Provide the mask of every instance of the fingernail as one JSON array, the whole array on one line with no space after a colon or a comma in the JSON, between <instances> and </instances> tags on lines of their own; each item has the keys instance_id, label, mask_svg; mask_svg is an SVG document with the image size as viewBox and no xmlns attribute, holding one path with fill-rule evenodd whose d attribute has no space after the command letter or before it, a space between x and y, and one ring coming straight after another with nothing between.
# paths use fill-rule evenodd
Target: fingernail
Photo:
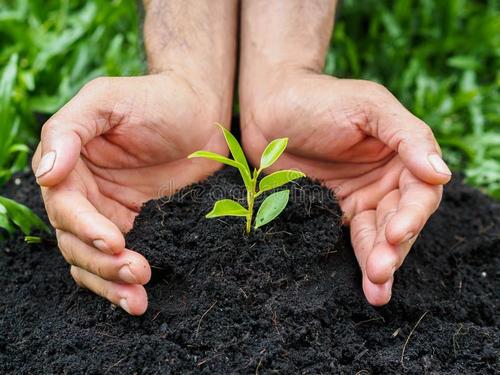
<instances>
[{"instance_id":1,"label":"fingernail","mask_svg":"<svg viewBox=\"0 0 500 375\"><path fill-rule=\"evenodd\" d=\"M42 177L42 176L51 171L55 163L56 157L56 151L50 151L43 156L35 173L35 177L38 178Z\"/></svg>"},{"instance_id":2,"label":"fingernail","mask_svg":"<svg viewBox=\"0 0 500 375\"><path fill-rule=\"evenodd\" d=\"M437 154L432 154L428 156L428 159L434 170L438 173L443 174L449 176L453 175L452 174L450 170L446 164L441 157Z\"/></svg>"},{"instance_id":3,"label":"fingernail","mask_svg":"<svg viewBox=\"0 0 500 375\"><path fill-rule=\"evenodd\" d=\"M400 242L404 244L405 243L411 240L414 236L415 235L411 232L407 233L403 240Z\"/></svg>"},{"instance_id":4,"label":"fingernail","mask_svg":"<svg viewBox=\"0 0 500 375\"><path fill-rule=\"evenodd\" d=\"M127 300L125 298L121 298L119 303L121 308L126 311L126 312L130 314L130 313Z\"/></svg>"},{"instance_id":5,"label":"fingernail","mask_svg":"<svg viewBox=\"0 0 500 375\"><path fill-rule=\"evenodd\" d=\"M96 240L94 240L93 243L94 247L104 252L109 252L109 248L104 240L98 239Z\"/></svg>"},{"instance_id":6,"label":"fingernail","mask_svg":"<svg viewBox=\"0 0 500 375\"><path fill-rule=\"evenodd\" d=\"M118 273L119 278L123 281L130 284L137 284L137 280L131 269L128 264L124 266L122 266Z\"/></svg>"}]
</instances>

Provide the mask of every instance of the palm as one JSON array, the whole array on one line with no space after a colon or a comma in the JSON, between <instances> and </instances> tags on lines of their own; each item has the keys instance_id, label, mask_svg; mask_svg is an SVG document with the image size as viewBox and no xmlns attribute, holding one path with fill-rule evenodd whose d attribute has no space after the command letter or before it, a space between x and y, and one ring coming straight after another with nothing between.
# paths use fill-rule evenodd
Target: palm
<instances>
[{"instance_id":1,"label":"palm","mask_svg":"<svg viewBox=\"0 0 500 375\"><path fill-rule=\"evenodd\" d=\"M275 86L271 96L254 112L243 119L243 137L246 150L253 162L257 162L259 153L270 139L286 136L290 138L287 152L275 165L275 169L298 168L310 176L319 179L336 192L347 224L351 224L351 236L356 255L364 274L363 283L367 298L374 304L387 303L392 282L392 272L399 267L410 248L409 235L412 239L418 234L431 212L436 208L441 196L441 187L428 185L414 176L402 160L391 140L397 138L399 131L384 126L383 119L368 107L370 94L364 92L361 81L341 80L321 75L304 74L291 80L283 79ZM389 117L392 110L388 107Z\"/></svg>"},{"instance_id":2,"label":"palm","mask_svg":"<svg viewBox=\"0 0 500 375\"><path fill-rule=\"evenodd\" d=\"M129 89L124 97L113 106L114 113L106 113L95 119L99 126L104 126L106 131L86 144L82 149L82 153L75 169L68 178L85 190L90 201L99 211L109 218L124 232L130 229L134 218L144 201L164 195L170 194L179 188L209 175L215 169L214 164L193 163L185 157L192 152L202 148L215 149L223 153L225 150L216 131L206 102L184 82L168 76L149 76L136 78L126 78ZM175 95L164 95L169 92L175 92Z\"/></svg>"}]
</instances>

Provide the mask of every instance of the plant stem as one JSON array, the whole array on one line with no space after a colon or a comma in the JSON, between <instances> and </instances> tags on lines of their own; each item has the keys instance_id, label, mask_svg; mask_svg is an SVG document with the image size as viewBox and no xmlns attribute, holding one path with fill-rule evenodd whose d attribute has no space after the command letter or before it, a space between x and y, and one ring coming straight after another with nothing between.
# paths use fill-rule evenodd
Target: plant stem
<instances>
[{"instance_id":1,"label":"plant stem","mask_svg":"<svg viewBox=\"0 0 500 375\"><path fill-rule=\"evenodd\" d=\"M247 193L248 209L247 219L246 224L246 233L249 234L251 230L251 224L253 215L253 211L254 197L253 191L249 190Z\"/></svg>"},{"instance_id":2,"label":"plant stem","mask_svg":"<svg viewBox=\"0 0 500 375\"><path fill-rule=\"evenodd\" d=\"M256 185L258 176L260 172L260 168L258 171L254 169L253 178L251 179L251 183L247 190L247 198L248 210L246 226L246 233L249 234L251 230L251 226L253 215L253 211L254 203L256 195Z\"/></svg>"}]
</instances>

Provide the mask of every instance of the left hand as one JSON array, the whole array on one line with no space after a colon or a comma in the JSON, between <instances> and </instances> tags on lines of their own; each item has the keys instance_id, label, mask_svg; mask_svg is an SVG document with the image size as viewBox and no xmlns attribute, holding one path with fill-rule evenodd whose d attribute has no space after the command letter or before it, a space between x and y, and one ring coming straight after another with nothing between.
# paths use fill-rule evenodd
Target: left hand
<instances>
[{"instance_id":1,"label":"left hand","mask_svg":"<svg viewBox=\"0 0 500 375\"><path fill-rule=\"evenodd\" d=\"M289 137L289 145L284 154L272 168L298 168L309 176L323 181L325 185L335 190L344 214L344 223L349 224L353 247L363 275L363 290L368 301L374 305L384 305L390 300L394 273L402 264L413 243L429 218L439 205L442 195L442 185L450 180L451 173L441 157L441 152L429 126L414 116L383 86L369 81L339 79L310 71L286 68L256 76L259 78L240 86L242 134L244 149L252 162L257 165L261 153L270 140L280 137Z\"/></svg>"}]
</instances>

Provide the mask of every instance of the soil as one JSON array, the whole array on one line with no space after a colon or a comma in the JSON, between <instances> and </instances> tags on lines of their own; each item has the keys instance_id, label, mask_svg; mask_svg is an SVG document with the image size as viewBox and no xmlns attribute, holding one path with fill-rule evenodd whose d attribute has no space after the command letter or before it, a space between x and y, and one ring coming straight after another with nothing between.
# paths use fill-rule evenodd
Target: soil
<instances>
[{"instance_id":1,"label":"soil","mask_svg":"<svg viewBox=\"0 0 500 375\"><path fill-rule=\"evenodd\" d=\"M154 276L147 288L150 300L149 309L143 317L132 317L104 300L76 286L69 275L68 266L51 240L40 246L27 246L19 235L2 244L0 252L0 373L136 374L175 373L329 374L333 373L360 374L471 374L494 373L498 370L499 339L497 306L499 285L500 204L455 179L446 187L443 202L422 233L401 270L396 273L392 301L378 309L366 303L360 287L360 273L345 229L339 229L340 210L332 194L305 178L291 185L291 203L277 220L248 236L243 235L243 218L204 219L216 199L242 195L239 178L235 172L224 169L202 183L183 190L172 198L148 202L136 220L134 228L127 236L128 247L144 253L153 266ZM45 215L39 194L31 177L21 174L19 184L10 183L4 193L34 208L39 214Z\"/></svg>"}]
</instances>

